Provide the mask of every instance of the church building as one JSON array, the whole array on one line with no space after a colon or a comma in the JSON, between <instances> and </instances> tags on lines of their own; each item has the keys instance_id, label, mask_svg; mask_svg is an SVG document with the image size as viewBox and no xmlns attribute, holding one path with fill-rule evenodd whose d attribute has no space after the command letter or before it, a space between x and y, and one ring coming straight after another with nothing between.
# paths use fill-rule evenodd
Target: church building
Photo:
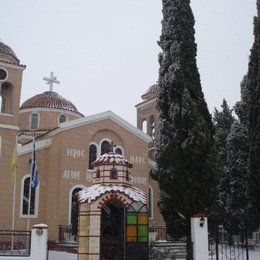
<instances>
[{"instance_id":1,"label":"church building","mask_svg":"<svg viewBox=\"0 0 260 260\"><path fill-rule=\"evenodd\" d=\"M6 229L25 230L35 224L40 223L46 223L49 228L49 241L76 243L77 239L79 212L77 197L80 191L93 185L101 173L94 169L97 165L96 161L103 156L110 153L122 156L131 166L124 174L125 181L142 193L147 194L147 206L150 228L165 225L157 207L158 191L157 183L149 177L149 170L155 166L154 157L154 145L153 141L158 120L158 113L156 109L156 96L158 92L158 85L152 85L142 97L142 102L136 105L137 111L137 128L111 111L107 111L93 115L83 115L72 102L64 98L53 90L53 84L59 83L52 72L50 78L44 78L48 83L50 87L49 91L33 96L20 105L20 100L22 88L22 76L26 66L22 64L12 49L4 43L0 42L0 169L1 180L0 185L0 229ZM39 178L38 185L30 190L30 175L32 164L32 151L35 144L35 156ZM17 153L17 165L16 178L12 178L13 153ZM112 179L118 177L113 174Z\"/></svg>"}]
</instances>

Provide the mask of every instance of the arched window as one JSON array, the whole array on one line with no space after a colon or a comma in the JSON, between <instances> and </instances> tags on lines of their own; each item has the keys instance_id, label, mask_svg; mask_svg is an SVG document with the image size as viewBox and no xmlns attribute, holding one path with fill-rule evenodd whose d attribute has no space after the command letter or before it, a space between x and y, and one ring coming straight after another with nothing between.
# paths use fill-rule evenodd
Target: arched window
<instances>
[{"instance_id":1,"label":"arched window","mask_svg":"<svg viewBox=\"0 0 260 260\"><path fill-rule=\"evenodd\" d=\"M74 240L76 241L76 237L78 228L78 209L77 196L78 192L82 190L82 188L81 187L77 187L72 191L71 198L71 218L70 222L72 230L72 235L74 236Z\"/></svg>"},{"instance_id":2,"label":"arched window","mask_svg":"<svg viewBox=\"0 0 260 260\"><path fill-rule=\"evenodd\" d=\"M148 133L154 140L155 135L154 137L155 133L155 122L154 115L151 115L149 118Z\"/></svg>"},{"instance_id":3,"label":"arched window","mask_svg":"<svg viewBox=\"0 0 260 260\"><path fill-rule=\"evenodd\" d=\"M90 164L93 162L97 159L97 149L96 145L92 144L89 146L89 169L93 169L93 166Z\"/></svg>"},{"instance_id":4,"label":"arched window","mask_svg":"<svg viewBox=\"0 0 260 260\"><path fill-rule=\"evenodd\" d=\"M5 82L3 82L1 88L1 113L12 114L13 110L13 87L11 83Z\"/></svg>"},{"instance_id":5,"label":"arched window","mask_svg":"<svg viewBox=\"0 0 260 260\"><path fill-rule=\"evenodd\" d=\"M0 113L2 113L3 107L3 102L2 104L3 100L2 102L2 96L0 94Z\"/></svg>"},{"instance_id":6,"label":"arched window","mask_svg":"<svg viewBox=\"0 0 260 260\"><path fill-rule=\"evenodd\" d=\"M30 181L30 177L31 176L27 175L22 179L22 187L21 192L22 190L22 195L21 202L22 200L21 207L21 216L25 216L24 217L28 216L29 202L29 197ZM30 208L30 216L38 217L37 216L38 212L38 204L39 190L39 186L38 184L36 188L31 187L31 191Z\"/></svg>"},{"instance_id":7,"label":"arched window","mask_svg":"<svg viewBox=\"0 0 260 260\"><path fill-rule=\"evenodd\" d=\"M110 179L118 179L118 173L116 169L114 168L113 167L110 171Z\"/></svg>"},{"instance_id":8,"label":"arched window","mask_svg":"<svg viewBox=\"0 0 260 260\"><path fill-rule=\"evenodd\" d=\"M0 160L2 156L2 137L0 135Z\"/></svg>"},{"instance_id":9,"label":"arched window","mask_svg":"<svg viewBox=\"0 0 260 260\"><path fill-rule=\"evenodd\" d=\"M149 218L153 218L153 190L149 185L148 193L149 207L148 214L149 212Z\"/></svg>"},{"instance_id":10,"label":"arched window","mask_svg":"<svg viewBox=\"0 0 260 260\"><path fill-rule=\"evenodd\" d=\"M109 153L111 148L111 145L109 141L103 141L101 145L101 155L106 154L104 153Z\"/></svg>"},{"instance_id":11,"label":"arched window","mask_svg":"<svg viewBox=\"0 0 260 260\"><path fill-rule=\"evenodd\" d=\"M142 123L142 131L145 133L147 133L147 121L145 118Z\"/></svg>"},{"instance_id":12,"label":"arched window","mask_svg":"<svg viewBox=\"0 0 260 260\"><path fill-rule=\"evenodd\" d=\"M31 129L33 130L38 129L39 117L37 113L33 113L31 116Z\"/></svg>"},{"instance_id":13,"label":"arched window","mask_svg":"<svg viewBox=\"0 0 260 260\"><path fill-rule=\"evenodd\" d=\"M115 153L122 155L123 153L121 148L118 147L115 149Z\"/></svg>"},{"instance_id":14,"label":"arched window","mask_svg":"<svg viewBox=\"0 0 260 260\"><path fill-rule=\"evenodd\" d=\"M59 123L63 123L67 121L67 116L65 115L60 115L59 119Z\"/></svg>"}]
</instances>

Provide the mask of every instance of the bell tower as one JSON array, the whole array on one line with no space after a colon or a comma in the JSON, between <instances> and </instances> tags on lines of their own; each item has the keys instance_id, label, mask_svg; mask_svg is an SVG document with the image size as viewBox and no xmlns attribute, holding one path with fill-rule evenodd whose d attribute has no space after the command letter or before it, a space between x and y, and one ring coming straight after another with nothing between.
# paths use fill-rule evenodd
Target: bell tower
<instances>
[{"instance_id":1,"label":"bell tower","mask_svg":"<svg viewBox=\"0 0 260 260\"><path fill-rule=\"evenodd\" d=\"M141 96L143 100L142 102L136 105L137 113L137 127L145 133L149 135L154 139L154 138L156 134L156 129L158 125L159 117L159 115L156 107L157 101L157 96L159 89L159 85L157 84L153 84L155 85L150 86L148 90ZM149 155L150 159L154 160L154 142L152 141L149 145Z\"/></svg>"},{"instance_id":2,"label":"bell tower","mask_svg":"<svg viewBox=\"0 0 260 260\"><path fill-rule=\"evenodd\" d=\"M16 137L19 130L19 109L21 90L22 76L25 66L20 64L19 60L12 49L4 43L0 42L0 174L1 178L0 187L0 198L1 196L0 205L1 209L0 222L0 228L11 228L11 213L12 207L10 198L12 198L12 193L11 166L12 156L16 143Z\"/></svg>"}]
</instances>

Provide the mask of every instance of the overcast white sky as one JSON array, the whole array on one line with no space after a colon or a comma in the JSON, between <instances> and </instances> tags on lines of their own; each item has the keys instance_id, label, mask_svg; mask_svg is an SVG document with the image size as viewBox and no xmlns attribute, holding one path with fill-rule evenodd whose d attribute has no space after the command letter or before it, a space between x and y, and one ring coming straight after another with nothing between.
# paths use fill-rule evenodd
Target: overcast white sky
<instances>
[{"instance_id":1,"label":"overcast white sky","mask_svg":"<svg viewBox=\"0 0 260 260\"><path fill-rule=\"evenodd\" d=\"M53 71L62 83L53 89L74 103L80 112L86 115L111 110L136 126L136 114L135 105L141 101L140 97L150 85L155 83L158 78L158 67L157 57L160 50L157 44L160 35L162 14L160 0L27 0L0 0L1 4L0 27L0 37L2 41L12 47L19 58L27 67L24 73L21 103L32 96L47 91L48 87L42 78ZM240 97L240 82L247 69L248 58L253 40L253 17L256 13L255 0L191 0L192 6L196 21L196 39L198 46L198 65L201 76L203 90L211 113L216 105L218 108L224 96L232 106Z\"/></svg>"}]
</instances>

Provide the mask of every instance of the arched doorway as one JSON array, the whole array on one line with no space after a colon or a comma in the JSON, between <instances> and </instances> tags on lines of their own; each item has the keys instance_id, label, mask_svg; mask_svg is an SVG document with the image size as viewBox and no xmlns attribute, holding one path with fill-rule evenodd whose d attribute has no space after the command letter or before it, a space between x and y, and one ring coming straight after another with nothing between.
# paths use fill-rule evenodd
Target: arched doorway
<instances>
[{"instance_id":1,"label":"arched doorway","mask_svg":"<svg viewBox=\"0 0 260 260\"><path fill-rule=\"evenodd\" d=\"M121 202L115 201L111 201L104 204L101 211L101 228L100 247L101 251L100 252L101 260L121 260L125 259L125 209Z\"/></svg>"},{"instance_id":2,"label":"arched doorway","mask_svg":"<svg viewBox=\"0 0 260 260\"><path fill-rule=\"evenodd\" d=\"M71 230L71 234L73 237L73 239L76 243L77 239L78 223L78 208L77 197L77 193L83 189L80 187L75 187L77 188L73 189L71 196L71 216L70 220Z\"/></svg>"}]
</instances>

